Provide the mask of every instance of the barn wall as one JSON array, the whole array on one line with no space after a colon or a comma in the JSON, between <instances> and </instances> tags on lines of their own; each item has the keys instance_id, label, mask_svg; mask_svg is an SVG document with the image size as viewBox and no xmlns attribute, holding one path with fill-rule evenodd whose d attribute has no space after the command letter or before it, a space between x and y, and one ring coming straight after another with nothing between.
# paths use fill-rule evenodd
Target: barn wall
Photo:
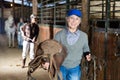
<instances>
[{"instance_id":1,"label":"barn wall","mask_svg":"<svg viewBox=\"0 0 120 80\"><path fill-rule=\"evenodd\" d=\"M102 1L98 0L99 1L95 0L93 1L91 0L90 3L90 11L91 15L90 13L90 18L95 19L93 18L97 18L101 19L103 14L104 15L104 18L105 16L106 12L105 14L106 10L106 1L104 0L105 1L100 0ZM119 19L120 17L119 13L120 15L120 5L119 7L120 1L116 1L112 0L114 1L110 1L110 11L111 13L110 14L112 19L114 15L115 17L113 18ZM105 13L103 13L103 12L104 12Z\"/></svg>"},{"instance_id":2,"label":"barn wall","mask_svg":"<svg viewBox=\"0 0 120 80\"><path fill-rule=\"evenodd\" d=\"M5 19L9 17L10 16L12 12L11 13L12 9L13 8L4 8L3 11L3 16Z\"/></svg>"}]
</instances>

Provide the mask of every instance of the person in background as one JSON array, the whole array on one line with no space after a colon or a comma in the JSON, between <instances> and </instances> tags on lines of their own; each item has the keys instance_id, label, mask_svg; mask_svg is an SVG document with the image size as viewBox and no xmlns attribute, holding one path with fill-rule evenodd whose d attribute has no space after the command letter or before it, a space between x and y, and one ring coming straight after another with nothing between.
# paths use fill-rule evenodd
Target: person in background
<instances>
[{"instance_id":1,"label":"person in background","mask_svg":"<svg viewBox=\"0 0 120 80\"><path fill-rule=\"evenodd\" d=\"M14 19L12 15L11 14L5 22L5 30L8 37L8 46L9 48L13 47L14 49L15 45L15 38L16 26L14 22Z\"/></svg>"},{"instance_id":2,"label":"person in background","mask_svg":"<svg viewBox=\"0 0 120 80\"><path fill-rule=\"evenodd\" d=\"M33 60L34 58L34 51L35 43L37 39L39 32L39 27L36 21L36 17L33 13L30 17L31 22L29 23L25 23L20 29L22 34L23 40L23 45L22 58L23 59L22 62L22 67L23 69L25 67L26 57L29 49L30 51L29 52L30 56L30 60Z\"/></svg>"},{"instance_id":3,"label":"person in background","mask_svg":"<svg viewBox=\"0 0 120 80\"><path fill-rule=\"evenodd\" d=\"M69 10L66 17L67 27L64 29L55 34L55 35L54 39L56 40L66 47L67 51L67 56L64 61L60 68L61 74L62 72L63 80L80 80L81 76L81 67L80 65L83 54L84 54L87 60L89 61L91 60L91 56L89 47L88 42L88 38L87 34L79 29L78 28L81 23L82 15L81 11L77 9L73 9ZM86 53L88 54L85 54Z\"/></svg>"},{"instance_id":4,"label":"person in background","mask_svg":"<svg viewBox=\"0 0 120 80\"><path fill-rule=\"evenodd\" d=\"M20 20L18 24L17 25L17 36L18 44L18 48L22 49L23 43L23 39L21 33L20 28L24 23L22 18L20 18Z\"/></svg>"}]
</instances>

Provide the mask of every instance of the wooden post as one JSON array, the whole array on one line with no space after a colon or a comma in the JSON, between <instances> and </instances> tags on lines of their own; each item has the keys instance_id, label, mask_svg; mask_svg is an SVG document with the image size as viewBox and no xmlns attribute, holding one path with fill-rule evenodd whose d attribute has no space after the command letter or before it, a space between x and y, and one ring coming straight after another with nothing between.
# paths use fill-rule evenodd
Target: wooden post
<instances>
[{"instance_id":1,"label":"wooden post","mask_svg":"<svg viewBox=\"0 0 120 80\"><path fill-rule=\"evenodd\" d=\"M82 14L83 16L82 17L81 30L87 32L87 34L89 29L88 20L88 2L89 4L88 0L82 0Z\"/></svg>"},{"instance_id":2,"label":"wooden post","mask_svg":"<svg viewBox=\"0 0 120 80\"><path fill-rule=\"evenodd\" d=\"M104 33L105 37L104 40L105 38L104 45L104 50L105 48L104 53L104 59L106 63L106 66L104 68L104 80L108 80L108 75L109 75L111 74L106 71L108 71L107 66L108 68L108 58L107 60L108 56L108 29L110 25L110 13L111 15L110 10L111 10L110 7L111 9L110 5L110 1L112 0L106 0L106 16L105 21L106 19L105 24L105 35Z\"/></svg>"},{"instance_id":3,"label":"wooden post","mask_svg":"<svg viewBox=\"0 0 120 80\"><path fill-rule=\"evenodd\" d=\"M23 14L24 10L24 1L22 0L21 11L21 17L23 20L24 16Z\"/></svg>"},{"instance_id":4,"label":"wooden post","mask_svg":"<svg viewBox=\"0 0 120 80\"><path fill-rule=\"evenodd\" d=\"M3 0L0 2L1 8L1 16L3 19L3 10L4 6L3 8L4 4L3 5L4 1L5 0Z\"/></svg>"},{"instance_id":5,"label":"wooden post","mask_svg":"<svg viewBox=\"0 0 120 80\"><path fill-rule=\"evenodd\" d=\"M13 17L15 17L15 6L14 2L15 4L14 0L12 0L12 5L13 3L12 10L13 14L12 12Z\"/></svg>"},{"instance_id":6,"label":"wooden post","mask_svg":"<svg viewBox=\"0 0 120 80\"><path fill-rule=\"evenodd\" d=\"M70 8L70 4L69 6L70 0L66 0L67 4L66 6L66 10L67 12Z\"/></svg>"},{"instance_id":7,"label":"wooden post","mask_svg":"<svg viewBox=\"0 0 120 80\"><path fill-rule=\"evenodd\" d=\"M32 0L33 8L32 13L36 15L37 15L38 2L37 0Z\"/></svg>"}]
</instances>

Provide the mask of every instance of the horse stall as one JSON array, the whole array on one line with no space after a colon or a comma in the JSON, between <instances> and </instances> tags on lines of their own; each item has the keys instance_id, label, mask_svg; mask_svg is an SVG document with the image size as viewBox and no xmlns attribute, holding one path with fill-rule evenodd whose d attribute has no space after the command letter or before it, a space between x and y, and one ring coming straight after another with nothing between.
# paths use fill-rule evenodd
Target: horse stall
<instances>
[{"instance_id":1,"label":"horse stall","mask_svg":"<svg viewBox=\"0 0 120 80\"><path fill-rule=\"evenodd\" d=\"M91 35L92 33L91 40L91 50L92 54L93 54L99 58L103 59L105 62L104 68L101 72L97 73L96 74L96 79L94 80L120 80L120 67L119 69L120 65L120 22L119 20L115 21L113 20L109 21L109 29L108 27L106 31L105 25L106 25L104 20L94 20L93 22L92 20L92 24L91 26L92 28L91 33L92 31Z\"/></svg>"},{"instance_id":2,"label":"horse stall","mask_svg":"<svg viewBox=\"0 0 120 80\"><path fill-rule=\"evenodd\" d=\"M60 25L56 25L44 24L39 24L39 28L40 32L39 31L38 41L41 42L48 39L53 39L55 34L59 31L63 29L64 28L66 27Z\"/></svg>"},{"instance_id":3,"label":"horse stall","mask_svg":"<svg viewBox=\"0 0 120 80\"><path fill-rule=\"evenodd\" d=\"M4 19L2 18L0 18L0 34L1 34L5 33L4 26Z\"/></svg>"}]
</instances>

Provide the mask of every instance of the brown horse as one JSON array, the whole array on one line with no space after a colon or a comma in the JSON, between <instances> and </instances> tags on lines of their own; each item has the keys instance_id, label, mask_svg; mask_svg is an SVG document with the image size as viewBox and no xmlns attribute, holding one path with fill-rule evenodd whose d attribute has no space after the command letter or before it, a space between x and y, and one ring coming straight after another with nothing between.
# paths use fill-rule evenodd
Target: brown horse
<instances>
[{"instance_id":1,"label":"brown horse","mask_svg":"<svg viewBox=\"0 0 120 80\"><path fill-rule=\"evenodd\" d=\"M29 63L28 68L27 76L27 80L31 80L35 79L31 76L31 72L32 73L39 67L43 68L42 67L42 64L46 63L44 62L49 62L49 67L48 71L50 79L51 80L58 80L59 77L59 80L63 80L62 78L62 74L60 73L60 69L59 69L61 65L67 54L66 55L66 51L64 47L58 42L54 40L50 39L48 40L46 40L40 43L37 47L36 51L36 55L34 59Z\"/></svg>"}]
</instances>

